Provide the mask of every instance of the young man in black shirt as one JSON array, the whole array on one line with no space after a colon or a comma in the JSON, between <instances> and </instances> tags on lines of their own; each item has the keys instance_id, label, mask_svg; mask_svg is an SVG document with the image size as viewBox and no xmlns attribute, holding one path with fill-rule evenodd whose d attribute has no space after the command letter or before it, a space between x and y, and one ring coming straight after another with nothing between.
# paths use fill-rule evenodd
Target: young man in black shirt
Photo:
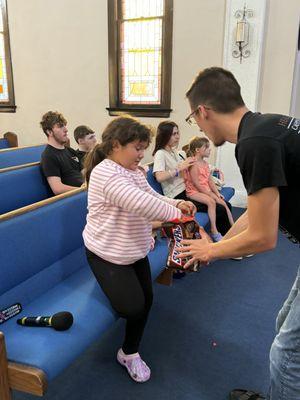
<instances>
[{"instance_id":1,"label":"young man in black shirt","mask_svg":"<svg viewBox=\"0 0 300 400\"><path fill-rule=\"evenodd\" d=\"M81 126L76 127L74 131L74 138L75 140L78 144L78 150L76 150L76 153L78 157L81 164L81 168L83 169L83 167L84 159L88 152L92 150L96 144L97 140L95 132L90 128L89 127L84 125L79 125Z\"/></svg>"},{"instance_id":2,"label":"young man in black shirt","mask_svg":"<svg viewBox=\"0 0 300 400\"><path fill-rule=\"evenodd\" d=\"M52 190L55 195L69 191L81 186L83 183L83 177L81 173L81 166L76 151L69 147L64 147L69 142L68 137L67 122L63 115L57 112L50 111L42 116L41 126L48 139L48 143L41 157L41 168Z\"/></svg>"},{"instance_id":3,"label":"young man in black shirt","mask_svg":"<svg viewBox=\"0 0 300 400\"><path fill-rule=\"evenodd\" d=\"M278 227L282 228L293 242L300 243L300 213L299 200L300 164L300 120L285 115L254 113L248 110L240 94L240 86L230 71L215 67L201 71L186 94L192 111L186 120L190 123L194 122L217 147L226 142L236 143L236 157L248 195L248 209L236 222L221 242L209 243L204 239L183 242L187 245L181 249L182 255L192 257L187 266L196 259L208 263L214 259L234 257L271 250L276 247ZM271 384L268 400L300 400L300 273L297 278L289 296L277 318L277 334L271 348L270 361ZM230 399L265 399L264 396L249 390L233 390L230 395Z\"/></svg>"}]
</instances>

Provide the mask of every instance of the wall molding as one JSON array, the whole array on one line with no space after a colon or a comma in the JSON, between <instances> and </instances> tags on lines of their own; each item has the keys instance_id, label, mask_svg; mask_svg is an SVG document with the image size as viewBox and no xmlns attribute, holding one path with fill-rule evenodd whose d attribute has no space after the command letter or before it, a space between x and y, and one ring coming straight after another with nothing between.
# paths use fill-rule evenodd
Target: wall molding
<instances>
[{"instance_id":1,"label":"wall molding","mask_svg":"<svg viewBox=\"0 0 300 400\"><path fill-rule=\"evenodd\" d=\"M238 81L241 86L242 95L246 105L251 111L257 111L259 107L261 83L261 74L266 28L267 0L226 0L226 7L223 59L223 67L231 71ZM216 160L217 166L224 172L226 184L235 188L236 194L232 200L234 206L237 202L242 206L246 206L247 195L243 184L242 179L235 157L234 151L235 145L227 143L217 149ZM249 24L249 43L247 47L250 52L249 57L243 58L241 64L239 58L233 57L233 51L236 50L235 37L237 22L236 14L239 10L243 10L245 5L250 12L248 20Z\"/></svg>"}]
</instances>

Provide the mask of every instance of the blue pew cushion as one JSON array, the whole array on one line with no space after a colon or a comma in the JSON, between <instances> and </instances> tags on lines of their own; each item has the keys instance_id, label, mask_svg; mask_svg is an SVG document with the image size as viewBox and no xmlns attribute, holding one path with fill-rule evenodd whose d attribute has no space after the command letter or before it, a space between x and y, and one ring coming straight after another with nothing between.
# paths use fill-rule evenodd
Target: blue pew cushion
<instances>
[{"instance_id":1,"label":"blue pew cushion","mask_svg":"<svg viewBox=\"0 0 300 400\"><path fill-rule=\"evenodd\" d=\"M113 311L106 297L103 293L89 268L87 261L84 266L24 307L22 314L6 322L1 328L5 335L7 351L9 360L42 369L47 375L48 379L52 379L80 355L83 350L93 341L99 338L104 331L118 318ZM74 323L69 330L62 332L49 328L33 328L16 325L16 318L23 316L36 316L40 315L49 316L64 310L71 312L74 317Z\"/></svg>"}]
</instances>

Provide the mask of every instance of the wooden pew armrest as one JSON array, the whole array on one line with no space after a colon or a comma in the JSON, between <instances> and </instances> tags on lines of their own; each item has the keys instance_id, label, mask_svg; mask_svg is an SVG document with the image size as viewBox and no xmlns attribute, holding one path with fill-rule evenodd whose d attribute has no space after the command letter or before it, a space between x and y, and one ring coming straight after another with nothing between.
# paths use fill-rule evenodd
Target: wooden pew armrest
<instances>
[{"instance_id":1,"label":"wooden pew armrest","mask_svg":"<svg viewBox=\"0 0 300 400\"><path fill-rule=\"evenodd\" d=\"M42 370L32 367L12 362L7 361L4 333L0 332L0 396L1 400L11 400L10 390L13 389L39 396L43 396L47 389L47 379L45 374Z\"/></svg>"}]
</instances>

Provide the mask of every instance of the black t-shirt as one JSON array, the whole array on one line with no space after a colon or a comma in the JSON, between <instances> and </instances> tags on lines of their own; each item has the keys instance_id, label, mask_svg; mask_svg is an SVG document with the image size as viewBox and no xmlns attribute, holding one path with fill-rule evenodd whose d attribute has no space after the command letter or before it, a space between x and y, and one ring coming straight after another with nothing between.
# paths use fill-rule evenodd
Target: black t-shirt
<instances>
[{"instance_id":1,"label":"black t-shirt","mask_svg":"<svg viewBox=\"0 0 300 400\"><path fill-rule=\"evenodd\" d=\"M78 158L80 163L81 169L83 169L84 165L84 161L85 157L87 154L87 152L82 151L78 149L76 150L76 154Z\"/></svg>"},{"instance_id":2,"label":"black t-shirt","mask_svg":"<svg viewBox=\"0 0 300 400\"><path fill-rule=\"evenodd\" d=\"M281 228L289 233L290 239L300 241L300 209L299 205L300 195L299 185L300 181L300 120L287 116L275 114L264 114L248 112L243 116L240 124L238 134L238 140L235 152L237 161L239 166L248 195L250 195L263 188L272 187L278 187L280 195L280 208L279 223Z\"/></svg>"},{"instance_id":3,"label":"black t-shirt","mask_svg":"<svg viewBox=\"0 0 300 400\"><path fill-rule=\"evenodd\" d=\"M79 187L83 184L83 177L81 173L81 166L77 155L75 150L71 148L67 147L63 149L58 149L50 145L47 145L41 156L41 167L43 172L46 177L52 177L50 176L60 177L63 184L72 186Z\"/></svg>"}]
</instances>

